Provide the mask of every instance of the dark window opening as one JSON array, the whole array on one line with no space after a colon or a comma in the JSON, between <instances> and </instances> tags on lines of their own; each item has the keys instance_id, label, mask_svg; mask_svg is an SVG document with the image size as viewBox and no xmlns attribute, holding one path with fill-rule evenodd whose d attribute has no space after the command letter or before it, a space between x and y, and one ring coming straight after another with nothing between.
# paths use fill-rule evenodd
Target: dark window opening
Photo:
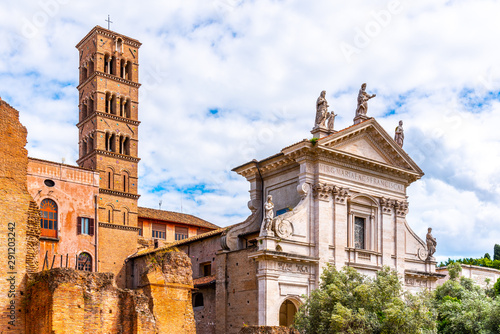
<instances>
[{"instance_id":1,"label":"dark window opening","mask_svg":"<svg viewBox=\"0 0 500 334\"><path fill-rule=\"evenodd\" d=\"M203 294L201 293L195 293L193 297L193 307L200 307L204 306Z\"/></svg>"},{"instance_id":2,"label":"dark window opening","mask_svg":"<svg viewBox=\"0 0 500 334\"><path fill-rule=\"evenodd\" d=\"M355 217L354 228L354 234L355 248L360 249L365 249L365 218Z\"/></svg>"}]
</instances>

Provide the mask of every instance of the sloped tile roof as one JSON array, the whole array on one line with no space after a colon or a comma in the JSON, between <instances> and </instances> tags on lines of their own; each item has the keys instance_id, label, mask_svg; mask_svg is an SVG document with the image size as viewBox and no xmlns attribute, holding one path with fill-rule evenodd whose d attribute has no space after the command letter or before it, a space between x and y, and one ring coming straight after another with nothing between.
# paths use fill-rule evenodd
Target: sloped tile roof
<instances>
[{"instance_id":1,"label":"sloped tile roof","mask_svg":"<svg viewBox=\"0 0 500 334\"><path fill-rule=\"evenodd\" d=\"M219 229L220 227L207 221L192 215L176 212L161 210L154 209L150 208L138 207L138 214L139 218L146 218L165 221L169 222L180 223L188 225L192 225L206 228L211 229Z\"/></svg>"},{"instance_id":2,"label":"sloped tile roof","mask_svg":"<svg viewBox=\"0 0 500 334\"><path fill-rule=\"evenodd\" d=\"M215 275L209 275L211 276L207 276L194 279L193 282L195 287L198 286L208 285L209 284L214 283L216 282L216 278Z\"/></svg>"}]
</instances>

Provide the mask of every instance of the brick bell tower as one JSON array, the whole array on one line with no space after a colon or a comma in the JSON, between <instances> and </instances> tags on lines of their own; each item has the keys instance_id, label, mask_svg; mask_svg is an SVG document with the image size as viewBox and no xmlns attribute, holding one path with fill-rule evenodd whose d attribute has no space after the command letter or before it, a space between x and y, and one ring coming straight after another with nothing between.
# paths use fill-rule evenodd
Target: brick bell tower
<instances>
[{"instance_id":1,"label":"brick bell tower","mask_svg":"<svg viewBox=\"0 0 500 334\"><path fill-rule=\"evenodd\" d=\"M138 82L138 55L141 42L96 25L77 45L79 56L79 84L77 88L79 92L79 122L77 126L79 130L79 158L77 162L79 166L100 172L100 185L98 203L98 212L99 222L133 227L137 227L137 201L139 197L137 193L138 179L138 125L138 90L140 86Z\"/></svg>"},{"instance_id":2,"label":"brick bell tower","mask_svg":"<svg viewBox=\"0 0 500 334\"><path fill-rule=\"evenodd\" d=\"M79 166L99 172L100 177L99 194L97 198L97 213L96 244L98 249L96 253L97 261L96 271L114 273L118 287L126 287L125 265L124 260L131 254L137 251L138 227L138 212L137 203L139 196L137 192L138 186L138 127L140 123L138 119L138 55L141 42L96 25L77 45L79 56L79 121L77 125L79 132L79 158L77 162Z\"/></svg>"}]
</instances>

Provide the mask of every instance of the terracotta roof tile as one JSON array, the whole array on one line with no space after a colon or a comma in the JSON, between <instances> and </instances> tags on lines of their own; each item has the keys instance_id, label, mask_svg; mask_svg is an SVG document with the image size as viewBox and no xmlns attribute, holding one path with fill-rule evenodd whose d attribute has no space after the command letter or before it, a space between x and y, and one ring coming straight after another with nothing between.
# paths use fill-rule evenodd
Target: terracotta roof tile
<instances>
[{"instance_id":1,"label":"terracotta roof tile","mask_svg":"<svg viewBox=\"0 0 500 334\"><path fill-rule=\"evenodd\" d=\"M140 250L134 254L129 256L129 258L134 258L146 255L178 246L194 241L199 240L219 234L221 234L230 227L226 227L224 228L220 228L212 231L197 235L178 241L168 244L162 247L156 248L145 248Z\"/></svg>"},{"instance_id":2,"label":"terracotta roof tile","mask_svg":"<svg viewBox=\"0 0 500 334\"><path fill-rule=\"evenodd\" d=\"M219 229L220 227L207 221L192 215L170 211L160 210L150 208L138 207L138 214L139 218L146 218L165 221L184 224L188 225L192 225L206 228L211 229Z\"/></svg>"}]
</instances>

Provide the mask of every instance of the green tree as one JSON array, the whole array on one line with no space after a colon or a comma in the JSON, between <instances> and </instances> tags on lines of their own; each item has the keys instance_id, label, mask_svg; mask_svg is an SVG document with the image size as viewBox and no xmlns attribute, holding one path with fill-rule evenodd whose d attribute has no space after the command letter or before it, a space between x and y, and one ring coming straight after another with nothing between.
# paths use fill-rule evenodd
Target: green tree
<instances>
[{"instance_id":1,"label":"green tree","mask_svg":"<svg viewBox=\"0 0 500 334\"><path fill-rule=\"evenodd\" d=\"M491 257L489 253L485 253L484 258L489 259L487 260L491 260Z\"/></svg>"},{"instance_id":2,"label":"green tree","mask_svg":"<svg viewBox=\"0 0 500 334\"><path fill-rule=\"evenodd\" d=\"M500 262L500 246L499 244L495 244L494 247L494 256L493 260L499 260Z\"/></svg>"},{"instance_id":3,"label":"green tree","mask_svg":"<svg viewBox=\"0 0 500 334\"><path fill-rule=\"evenodd\" d=\"M463 333L464 334L480 334L499 333L500 326L500 300L495 300L487 296L486 291L479 286L475 284L473 280L463 277L458 278L458 274L461 270L460 265L457 263L448 266L450 275L450 279L436 289L434 296L434 306L438 313L438 333L449 334Z\"/></svg>"},{"instance_id":4,"label":"green tree","mask_svg":"<svg viewBox=\"0 0 500 334\"><path fill-rule=\"evenodd\" d=\"M299 310L295 319L295 327L305 333L323 334L338 333L368 334L377 333L390 334L421 333L426 330L432 332L435 328L436 315L432 307L432 300L428 292L415 296L403 293L401 284L396 272L392 271L387 267L377 273L375 278L371 279L352 268L345 267L340 271L330 266L322 273L320 287L312 292L306 302Z\"/></svg>"}]
</instances>

